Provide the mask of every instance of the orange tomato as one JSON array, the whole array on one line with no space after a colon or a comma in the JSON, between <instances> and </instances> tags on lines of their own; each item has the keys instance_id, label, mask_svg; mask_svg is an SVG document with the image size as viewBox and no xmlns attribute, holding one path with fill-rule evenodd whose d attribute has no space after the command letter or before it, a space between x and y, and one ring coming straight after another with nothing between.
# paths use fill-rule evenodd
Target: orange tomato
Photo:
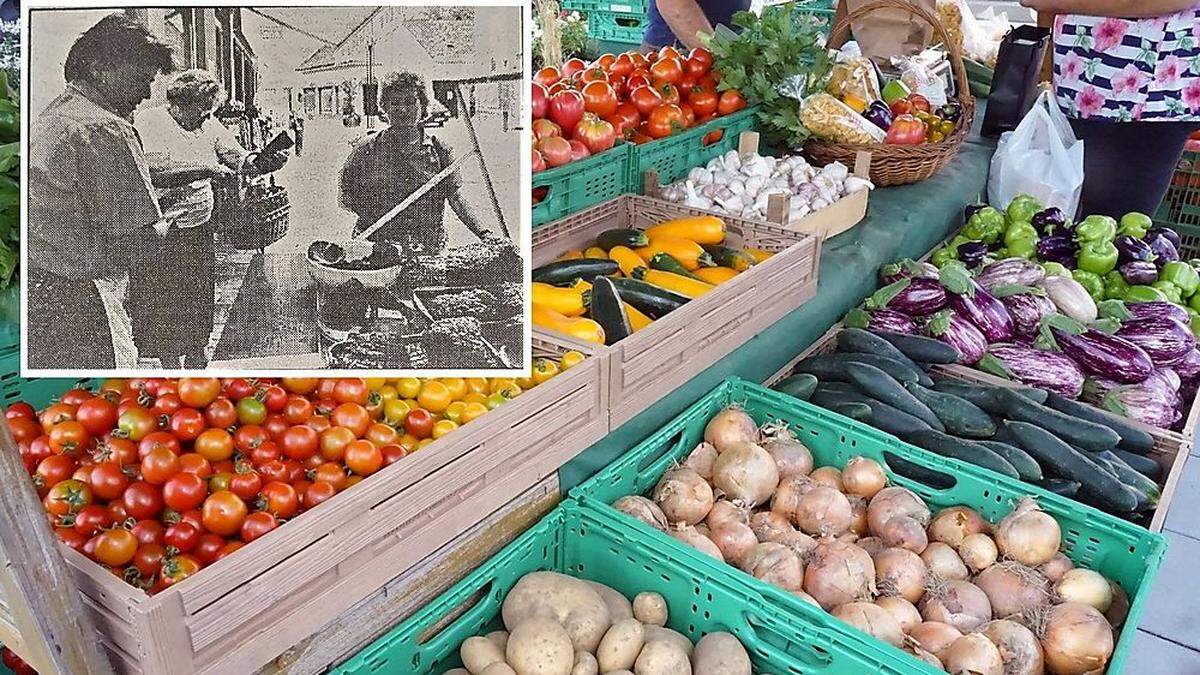
<instances>
[{"instance_id":1,"label":"orange tomato","mask_svg":"<svg viewBox=\"0 0 1200 675\"><path fill-rule=\"evenodd\" d=\"M488 411L488 409L484 403L480 402L472 402L465 405L459 420L460 424L465 424L472 421Z\"/></svg>"},{"instance_id":2,"label":"orange tomato","mask_svg":"<svg viewBox=\"0 0 1200 675\"><path fill-rule=\"evenodd\" d=\"M383 458L381 450L369 441L365 440L357 440L346 446L344 460L347 467L356 474L363 476L371 475L380 469L383 464Z\"/></svg>"},{"instance_id":3,"label":"orange tomato","mask_svg":"<svg viewBox=\"0 0 1200 675\"><path fill-rule=\"evenodd\" d=\"M452 401L450 390L444 383L436 381L431 381L425 383L417 397L417 401L420 406L433 413L439 414L446 410Z\"/></svg>"},{"instance_id":4,"label":"orange tomato","mask_svg":"<svg viewBox=\"0 0 1200 675\"><path fill-rule=\"evenodd\" d=\"M466 381L468 393L489 393L489 384L487 378L467 378Z\"/></svg>"},{"instance_id":5,"label":"orange tomato","mask_svg":"<svg viewBox=\"0 0 1200 675\"><path fill-rule=\"evenodd\" d=\"M459 401L467 394L469 390L465 379L461 378L441 378L439 381L447 388L453 401Z\"/></svg>"}]
</instances>

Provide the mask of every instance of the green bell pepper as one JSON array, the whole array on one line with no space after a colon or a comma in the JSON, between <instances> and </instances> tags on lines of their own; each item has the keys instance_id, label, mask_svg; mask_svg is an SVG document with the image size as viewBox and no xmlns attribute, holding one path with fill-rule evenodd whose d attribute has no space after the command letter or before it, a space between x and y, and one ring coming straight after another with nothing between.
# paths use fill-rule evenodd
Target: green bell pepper
<instances>
[{"instance_id":1,"label":"green bell pepper","mask_svg":"<svg viewBox=\"0 0 1200 675\"><path fill-rule=\"evenodd\" d=\"M1192 332L1194 336L1200 338L1200 315L1196 315L1191 317L1190 323L1190 327Z\"/></svg>"},{"instance_id":2,"label":"green bell pepper","mask_svg":"<svg viewBox=\"0 0 1200 675\"><path fill-rule=\"evenodd\" d=\"M1098 274L1080 269L1076 269L1071 274L1072 278L1082 286L1094 300L1098 302L1104 299L1105 291L1105 287L1103 279Z\"/></svg>"},{"instance_id":3,"label":"green bell pepper","mask_svg":"<svg viewBox=\"0 0 1200 675\"><path fill-rule=\"evenodd\" d=\"M1200 313L1200 293L1192 295L1187 304L1188 308L1197 312Z\"/></svg>"},{"instance_id":4,"label":"green bell pepper","mask_svg":"<svg viewBox=\"0 0 1200 675\"><path fill-rule=\"evenodd\" d=\"M1183 296L1189 296L1195 293L1200 286L1200 275L1190 264L1180 261L1173 261L1165 264L1160 272L1159 279L1170 282L1179 288Z\"/></svg>"},{"instance_id":5,"label":"green bell pepper","mask_svg":"<svg viewBox=\"0 0 1200 675\"><path fill-rule=\"evenodd\" d=\"M973 241L982 241L990 245L998 241L1005 228L1005 222L1004 215L994 208L989 206L982 209L971 216L962 229L961 235Z\"/></svg>"},{"instance_id":6,"label":"green bell pepper","mask_svg":"<svg viewBox=\"0 0 1200 675\"><path fill-rule=\"evenodd\" d=\"M1138 239L1142 239L1153 224L1150 218L1145 214L1138 212L1131 212L1126 214L1120 219L1118 229L1118 234L1123 235L1128 235Z\"/></svg>"},{"instance_id":7,"label":"green bell pepper","mask_svg":"<svg viewBox=\"0 0 1200 675\"><path fill-rule=\"evenodd\" d=\"M1016 197L1010 202L1006 210L1007 217L1012 222L1029 222L1035 214L1045 208L1038 200L1031 196L1023 194Z\"/></svg>"},{"instance_id":8,"label":"green bell pepper","mask_svg":"<svg viewBox=\"0 0 1200 675\"><path fill-rule=\"evenodd\" d=\"M1122 300L1129 302L1140 302L1167 301L1167 297L1157 288L1145 285L1131 285L1127 290Z\"/></svg>"},{"instance_id":9,"label":"green bell pepper","mask_svg":"<svg viewBox=\"0 0 1200 675\"><path fill-rule=\"evenodd\" d=\"M1004 233L1004 245L1011 248L1014 242L1026 240L1032 240L1036 248L1036 243L1038 239L1038 233L1032 224L1024 221L1010 223Z\"/></svg>"},{"instance_id":10,"label":"green bell pepper","mask_svg":"<svg viewBox=\"0 0 1200 675\"><path fill-rule=\"evenodd\" d=\"M1182 293L1180 288L1172 282L1161 279L1152 283L1151 287L1157 289L1165 296L1167 300L1175 304L1182 304Z\"/></svg>"},{"instance_id":11,"label":"green bell pepper","mask_svg":"<svg viewBox=\"0 0 1200 675\"><path fill-rule=\"evenodd\" d=\"M932 253L930 260L933 265L939 269L951 262L957 260L957 252L956 247L943 246Z\"/></svg>"},{"instance_id":12,"label":"green bell pepper","mask_svg":"<svg viewBox=\"0 0 1200 675\"><path fill-rule=\"evenodd\" d=\"M1105 299L1119 299L1124 297L1126 290L1130 287L1118 270L1113 270L1103 276L1105 287Z\"/></svg>"},{"instance_id":13,"label":"green bell pepper","mask_svg":"<svg viewBox=\"0 0 1200 675\"><path fill-rule=\"evenodd\" d=\"M1077 240L1083 243L1092 242L1105 242L1113 240L1116 234L1116 221L1109 216L1093 215L1087 217L1076 226L1075 231Z\"/></svg>"},{"instance_id":14,"label":"green bell pepper","mask_svg":"<svg viewBox=\"0 0 1200 675\"><path fill-rule=\"evenodd\" d=\"M1007 246L1006 251L1006 257L1030 260L1034 258L1036 254L1036 238L1022 239L1016 240Z\"/></svg>"},{"instance_id":15,"label":"green bell pepper","mask_svg":"<svg viewBox=\"0 0 1200 675\"><path fill-rule=\"evenodd\" d=\"M1057 262L1045 262L1041 264L1046 276L1060 276L1071 277L1072 275L1071 271L1063 265Z\"/></svg>"},{"instance_id":16,"label":"green bell pepper","mask_svg":"<svg viewBox=\"0 0 1200 675\"><path fill-rule=\"evenodd\" d=\"M1112 241L1098 241L1092 243L1088 243L1081 246L1077 261L1078 268L1099 275L1104 275L1115 269L1120 254Z\"/></svg>"}]
</instances>

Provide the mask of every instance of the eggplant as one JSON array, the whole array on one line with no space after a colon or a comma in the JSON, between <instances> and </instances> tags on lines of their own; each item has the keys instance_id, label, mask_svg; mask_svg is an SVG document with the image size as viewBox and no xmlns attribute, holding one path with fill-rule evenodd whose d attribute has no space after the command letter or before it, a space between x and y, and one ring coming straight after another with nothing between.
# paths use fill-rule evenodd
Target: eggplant
<instances>
[{"instance_id":1,"label":"eggplant","mask_svg":"<svg viewBox=\"0 0 1200 675\"><path fill-rule=\"evenodd\" d=\"M886 308L901 312L911 317L925 317L947 307L947 294L939 281L928 278L909 278L901 279L881 289L867 299L866 308L872 310Z\"/></svg>"},{"instance_id":2,"label":"eggplant","mask_svg":"<svg viewBox=\"0 0 1200 675\"><path fill-rule=\"evenodd\" d=\"M1045 272L1041 266L1036 263L1027 260L1016 258L1010 258L995 262L986 266L976 277L975 281L986 290L991 291L998 287L1012 285L1037 286L1045 277Z\"/></svg>"},{"instance_id":3,"label":"eggplant","mask_svg":"<svg viewBox=\"0 0 1200 675\"><path fill-rule=\"evenodd\" d=\"M1176 249L1179 249L1182 245L1180 236L1176 230L1166 227L1157 226L1147 229L1146 238L1152 237L1163 236L1170 240Z\"/></svg>"},{"instance_id":4,"label":"eggplant","mask_svg":"<svg viewBox=\"0 0 1200 675\"><path fill-rule=\"evenodd\" d=\"M1156 388L1142 385L1120 386L1106 394L1101 404L1101 408L1158 428L1169 428L1182 417L1172 399Z\"/></svg>"},{"instance_id":5,"label":"eggplant","mask_svg":"<svg viewBox=\"0 0 1200 675\"><path fill-rule=\"evenodd\" d=\"M1126 282L1132 285L1149 285L1158 279L1158 269L1155 263L1143 261L1135 261L1121 265L1119 269L1122 276Z\"/></svg>"},{"instance_id":6,"label":"eggplant","mask_svg":"<svg viewBox=\"0 0 1200 675\"><path fill-rule=\"evenodd\" d=\"M1099 304L1103 307L1102 315L1114 317L1122 321L1164 317L1173 319L1185 325L1190 325L1190 316L1186 309L1173 303L1164 301L1135 302L1127 303L1116 300L1108 300Z\"/></svg>"},{"instance_id":7,"label":"eggplant","mask_svg":"<svg viewBox=\"0 0 1200 675\"><path fill-rule=\"evenodd\" d=\"M1179 261L1179 256L1177 246L1163 230L1167 229L1162 227L1160 230L1152 234L1149 231L1142 240L1148 245L1155 255L1154 264L1161 268L1164 265L1169 262Z\"/></svg>"},{"instance_id":8,"label":"eggplant","mask_svg":"<svg viewBox=\"0 0 1200 675\"><path fill-rule=\"evenodd\" d=\"M873 101L862 114L868 120L884 131L889 129L893 121L893 114L887 104L882 101Z\"/></svg>"},{"instance_id":9,"label":"eggplant","mask_svg":"<svg viewBox=\"0 0 1200 675\"><path fill-rule=\"evenodd\" d=\"M918 334L918 328L915 322L907 315L891 309L884 308L871 311L856 308L849 311L843 320L843 324L847 326L872 330L881 330L912 335Z\"/></svg>"},{"instance_id":10,"label":"eggplant","mask_svg":"<svg viewBox=\"0 0 1200 675\"><path fill-rule=\"evenodd\" d=\"M988 245L984 242L980 241L972 241L959 244L956 249L958 260L962 262L968 269L975 269L981 266L989 251Z\"/></svg>"},{"instance_id":11,"label":"eggplant","mask_svg":"<svg viewBox=\"0 0 1200 675\"><path fill-rule=\"evenodd\" d=\"M1064 213L1058 207L1050 207L1038 212L1033 215L1030 222L1040 233L1047 237L1052 236L1066 234L1069 230L1067 219Z\"/></svg>"},{"instance_id":12,"label":"eggplant","mask_svg":"<svg viewBox=\"0 0 1200 675\"><path fill-rule=\"evenodd\" d=\"M1179 361L1172 366L1182 380L1186 381L1200 378L1200 350L1194 349L1189 352Z\"/></svg>"},{"instance_id":13,"label":"eggplant","mask_svg":"<svg viewBox=\"0 0 1200 675\"><path fill-rule=\"evenodd\" d=\"M1041 286L1046 292L1048 297L1054 304L1059 312L1079 322L1090 323L1097 318L1098 312L1096 304L1085 288L1072 278L1064 276L1048 276L1042 281Z\"/></svg>"},{"instance_id":14,"label":"eggplant","mask_svg":"<svg viewBox=\"0 0 1200 675\"><path fill-rule=\"evenodd\" d=\"M965 317L980 330L989 343L1006 341L1011 339L1014 334L1014 322L1004 304L980 287L976 287L972 293L964 294L949 293L949 304L959 314Z\"/></svg>"},{"instance_id":15,"label":"eggplant","mask_svg":"<svg viewBox=\"0 0 1200 675\"><path fill-rule=\"evenodd\" d=\"M974 324L951 309L947 309L935 314L925 326L926 334L950 345L958 352L960 363L972 365L985 355L987 348L987 340Z\"/></svg>"},{"instance_id":16,"label":"eggplant","mask_svg":"<svg viewBox=\"0 0 1200 675\"><path fill-rule=\"evenodd\" d=\"M1119 253L1118 264L1123 265L1130 262L1152 262L1154 257L1154 253L1150 246L1145 242L1130 235L1121 235L1114 240L1114 244Z\"/></svg>"},{"instance_id":17,"label":"eggplant","mask_svg":"<svg viewBox=\"0 0 1200 675\"><path fill-rule=\"evenodd\" d=\"M1196 339L1189 326L1169 317L1161 315L1157 317L1149 317L1127 321L1117 330L1116 335L1142 348L1156 366L1168 366L1178 362L1196 348Z\"/></svg>"},{"instance_id":18,"label":"eggplant","mask_svg":"<svg viewBox=\"0 0 1200 675\"><path fill-rule=\"evenodd\" d=\"M1071 237L1067 235L1044 236L1037 244L1037 255L1039 259L1050 262L1056 262L1068 267L1074 267L1077 253L1076 245Z\"/></svg>"},{"instance_id":19,"label":"eggplant","mask_svg":"<svg viewBox=\"0 0 1200 675\"><path fill-rule=\"evenodd\" d=\"M971 217L988 206L986 203L979 203L975 204L970 204L964 207L964 223L970 220Z\"/></svg>"},{"instance_id":20,"label":"eggplant","mask_svg":"<svg viewBox=\"0 0 1200 675\"><path fill-rule=\"evenodd\" d=\"M1109 378L1123 384L1139 383L1145 380L1154 369L1152 360L1142 348L1123 338L1090 328L1085 328L1078 323L1061 321L1060 317L1052 316L1046 321L1049 332L1058 348L1090 374Z\"/></svg>"},{"instance_id":21,"label":"eggplant","mask_svg":"<svg viewBox=\"0 0 1200 675\"><path fill-rule=\"evenodd\" d=\"M1085 378L1084 374L1077 364L1064 354L1011 344L992 344L987 353L978 363L978 368L1005 378L1019 381L1030 386L1047 390L1067 398L1076 399L1082 391Z\"/></svg>"},{"instance_id":22,"label":"eggplant","mask_svg":"<svg viewBox=\"0 0 1200 675\"><path fill-rule=\"evenodd\" d=\"M1044 318L1058 311L1053 302L1043 295L1029 292L1010 295L1000 298L1012 319L1015 337L1024 341L1031 341L1036 335Z\"/></svg>"},{"instance_id":23,"label":"eggplant","mask_svg":"<svg viewBox=\"0 0 1200 675\"><path fill-rule=\"evenodd\" d=\"M899 261L887 264L880 269L880 280L883 285L892 284L902 279L917 277L938 279L939 272L938 268L927 262L919 262L908 259Z\"/></svg>"}]
</instances>

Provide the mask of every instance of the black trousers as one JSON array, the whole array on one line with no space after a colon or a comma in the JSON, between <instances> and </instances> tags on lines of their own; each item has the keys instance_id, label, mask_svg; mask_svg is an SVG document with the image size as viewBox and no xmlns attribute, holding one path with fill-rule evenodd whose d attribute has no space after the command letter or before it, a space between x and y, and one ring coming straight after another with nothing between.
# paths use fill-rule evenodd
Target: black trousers
<instances>
[{"instance_id":1,"label":"black trousers","mask_svg":"<svg viewBox=\"0 0 1200 675\"><path fill-rule=\"evenodd\" d=\"M28 270L28 326L27 330L29 366L33 368L46 369L112 369L116 367L116 357L106 311L100 295L93 281L70 279L30 266Z\"/></svg>"},{"instance_id":2,"label":"black trousers","mask_svg":"<svg viewBox=\"0 0 1200 675\"><path fill-rule=\"evenodd\" d=\"M1084 181L1078 218L1096 214L1119 218L1126 213L1136 211L1153 216L1167 191L1189 135L1200 128L1200 123L1159 121L1133 122L1119 122L1071 119L1071 125L1077 138L1084 141Z\"/></svg>"},{"instance_id":3,"label":"black trousers","mask_svg":"<svg viewBox=\"0 0 1200 675\"><path fill-rule=\"evenodd\" d=\"M186 228L172 227L161 241L153 232L146 234L146 259L140 264L131 265L128 309L132 323L134 340L141 356L162 359L164 368L177 368L180 355L188 357L187 368L205 368L204 351L213 328L215 305L215 248L212 223Z\"/></svg>"}]
</instances>

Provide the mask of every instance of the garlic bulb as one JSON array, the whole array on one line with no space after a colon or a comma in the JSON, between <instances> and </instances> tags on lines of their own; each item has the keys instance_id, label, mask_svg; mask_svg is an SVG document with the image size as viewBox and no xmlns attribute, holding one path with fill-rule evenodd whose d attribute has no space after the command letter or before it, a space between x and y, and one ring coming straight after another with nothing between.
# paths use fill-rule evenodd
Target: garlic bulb
<instances>
[{"instance_id":1,"label":"garlic bulb","mask_svg":"<svg viewBox=\"0 0 1200 675\"><path fill-rule=\"evenodd\" d=\"M694 167L689 173L687 178L689 182L691 182L699 186L704 186L712 183L712 172L705 168L701 167Z\"/></svg>"},{"instance_id":2,"label":"garlic bulb","mask_svg":"<svg viewBox=\"0 0 1200 675\"><path fill-rule=\"evenodd\" d=\"M820 172L823 175L828 176L834 180L839 181L844 181L849 174L848 168L842 163L835 161L823 167Z\"/></svg>"}]
</instances>

